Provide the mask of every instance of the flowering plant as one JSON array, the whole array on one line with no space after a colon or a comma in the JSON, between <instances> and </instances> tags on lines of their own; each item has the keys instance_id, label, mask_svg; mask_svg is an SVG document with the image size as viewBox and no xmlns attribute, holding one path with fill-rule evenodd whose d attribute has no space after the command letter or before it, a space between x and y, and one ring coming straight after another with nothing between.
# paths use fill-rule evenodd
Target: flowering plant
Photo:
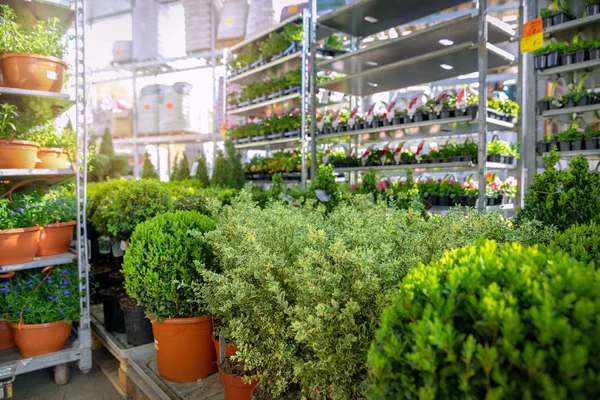
<instances>
[{"instance_id":1,"label":"flowering plant","mask_svg":"<svg viewBox=\"0 0 600 400\"><path fill-rule=\"evenodd\" d=\"M68 323L79 320L80 312L79 282L77 276L77 264L70 264L65 266L57 267L47 272L32 270L20 272L12 278L6 280L0 285L0 289L5 301L6 319L16 324L22 320L24 324L36 324L49 323L64 320Z\"/></svg>"},{"instance_id":2,"label":"flowering plant","mask_svg":"<svg viewBox=\"0 0 600 400\"><path fill-rule=\"evenodd\" d=\"M517 179L513 177L509 177L500 185L500 189L503 195L508 197L510 198L514 198L516 194L517 180Z\"/></svg>"}]
</instances>

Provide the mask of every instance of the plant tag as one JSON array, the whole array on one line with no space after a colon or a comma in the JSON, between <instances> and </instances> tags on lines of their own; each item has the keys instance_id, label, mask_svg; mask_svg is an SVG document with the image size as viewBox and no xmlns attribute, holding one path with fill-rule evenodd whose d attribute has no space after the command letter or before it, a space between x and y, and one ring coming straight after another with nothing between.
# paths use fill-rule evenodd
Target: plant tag
<instances>
[{"instance_id":1,"label":"plant tag","mask_svg":"<svg viewBox=\"0 0 600 400\"><path fill-rule=\"evenodd\" d=\"M128 241L122 241L121 240L120 245L121 250L126 251L128 248Z\"/></svg>"},{"instance_id":2,"label":"plant tag","mask_svg":"<svg viewBox=\"0 0 600 400\"><path fill-rule=\"evenodd\" d=\"M333 147L333 146L326 150L322 157L322 160L323 164L327 164L328 163L328 159Z\"/></svg>"},{"instance_id":3,"label":"plant tag","mask_svg":"<svg viewBox=\"0 0 600 400\"><path fill-rule=\"evenodd\" d=\"M405 143L406 142L401 142L396 149L394 153L394 158L397 164L398 164L401 158L401 155L403 147Z\"/></svg>"},{"instance_id":4,"label":"plant tag","mask_svg":"<svg viewBox=\"0 0 600 400\"><path fill-rule=\"evenodd\" d=\"M199 162L194 162L192 165L191 171L190 172L190 176L193 177L197 175L198 168L199 166Z\"/></svg>"},{"instance_id":5,"label":"plant tag","mask_svg":"<svg viewBox=\"0 0 600 400\"><path fill-rule=\"evenodd\" d=\"M317 120L317 128L319 129L323 129L324 123L325 113L324 113L320 115Z\"/></svg>"},{"instance_id":6,"label":"plant tag","mask_svg":"<svg viewBox=\"0 0 600 400\"><path fill-rule=\"evenodd\" d=\"M154 340L155 348L158 352L159 350L159 343L157 339Z\"/></svg>"},{"instance_id":7,"label":"plant tag","mask_svg":"<svg viewBox=\"0 0 600 400\"><path fill-rule=\"evenodd\" d=\"M295 198L290 195L286 193L285 194L284 192L283 197L287 202L292 203L296 200Z\"/></svg>"},{"instance_id":8,"label":"plant tag","mask_svg":"<svg viewBox=\"0 0 600 400\"><path fill-rule=\"evenodd\" d=\"M121 248L121 244L117 242L114 242L112 246L112 252L113 256L118 258L119 257L123 256L123 251Z\"/></svg>"},{"instance_id":9,"label":"plant tag","mask_svg":"<svg viewBox=\"0 0 600 400\"><path fill-rule=\"evenodd\" d=\"M1 383L0 385L0 399L5 399L5 394L4 396L5 391L4 387Z\"/></svg>"},{"instance_id":10,"label":"plant tag","mask_svg":"<svg viewBox=\"0 0 600 400\"><path fill-rule=\"evenodd\" d=\"M333 120L332 125L335 129L336 128L338 127L340 123L340 119L339 114L340 114L340 110L338 110L334 113L333 117L332 122Z\"/></svg>"},{"instance_id":11,"label":"plant tag","mask_svg":"<svg viewBox=\"0 0 600 400\"><path fill-rule=\"evenodd\" d=\"M356 121L356 116L358 112L358 108L354 108L350 114L348 120L348 125L352 127L355 125Z\"/></svg>"},{"instance_id":12,"label":"plant tag","mask_svg":"<svg viewBox=\"0 0 600 400\"><path fill-rule=\"evenodd\" d=\"M364 165L365 167L369 154L370 156L371 150L370 148L367 148L361 157L361 161L363 167Z\"/></svg>"},{"instance_id":13,"label":"plant tag","mask_svg":"<svg viewBox=\"0 0 600 400\"><path fill-rule=\"evenodd\" d=\"M5 398L8 399L12 399L14 395L13 385L12 383L8 383L5 387Z\"/></svg>"},{"instance_id":14,"label":"plant tag","mask_svg":"<svg viewBox=\"0 0 600 400\"><path fill-rule=\"evenodd\" d=\"M409 103L408 110L408 115L412 117L416 112L417 109L422 106L422 96L420 93L419 95L411 99Z\"/></svg>"},{"instance_id":15,"label":"plant tag","mask_svg":"<svg viewBox=\"0 0 600 400\"><path fill-rule=\"evenodd\" d=\"M395 118L395 111L396 101L392 101L388 107L387 108L387 119L391 121L392 120Z\"/></svg>"},{"instance_id":16,"label":"plant tag","mask_svg":"<svg viewBox=\"0 0 600 400\"><path fill-rule=\"evenodd\" d=\"M321 99L321 103L324 104L328 104L329 99L330 95L331 92L329 90L325 90L322 95Z\"/></svg>"},{"instance_id":17,"label":"plant tag","mask_svg":"<svg viewBox=\"0 0 600 400\"><path fill-rule=\"evenodd\" d=\"M46 74L47 75L47 79L56 81L58 78L57 73L54 71L48 70Z\"/></svg>"},{"instance_id":18,"label":"plant tag","mask_svg":"<svg viewBox=\"0 0 600 400\"><path fill-rule=\"evenodd\" d=\"M463 110L466 108L467 102L467 96L466 89L462 89L457 93L457 97L456 101L457 105L457 108Z\"/></svg>"},{"instance_id":19,"label":"plant tag","mask_svg":"<svg viewBox=\"0 0 600 400\"><path fill-rule=\"evenodd\" d=\"M226 346L224 337L221 332L220 334L219 332L219 350L220 358L219 363L221 364L225 361L226 355Z\"/></svg>"},{"instance_id":20,"label":"plant tag","mask_svg":"<svg viewBox=\"0 0 600 400\"><path fill-rule=\"evenodd\" d=\"M381 164L384 165L386 161L387 157L387 153L391 152L387 144L384 148L380 157Z\"/></svg>"},{"instance_id":21,"label":"plant tag","mask_svg":"<svg viewBox=\"0 0 600 400\"><path fill-rule=\"evenodd\" d=\"M315 193L316 196L319 201L324 202L328 202L330 201L330 197L325 191L321 190L316 190Z\"/></svg>"},{"instance_id":22,"label":"plant tag","mask_svg":"<svg viewBox=\"0 0 600 400\"><path fill-rule=\"evenodd\" d=\"M374 109L376 105L376 102L369 107L369 108L366 119L367 122L372 122L374 118Z\"/></svg>"},{"instance_id":23,"label":"plant tag","mask_svg":"<svg viewBox=\"0 0 600 400\"><path fill-rule=\"evenodd\" d=\"M447 93L448 92L444 91L437 97L436 102L434 109L434 111L438 113L442 110L443 106L443 100L447 97Z\"/></svg>"}]
</instances>

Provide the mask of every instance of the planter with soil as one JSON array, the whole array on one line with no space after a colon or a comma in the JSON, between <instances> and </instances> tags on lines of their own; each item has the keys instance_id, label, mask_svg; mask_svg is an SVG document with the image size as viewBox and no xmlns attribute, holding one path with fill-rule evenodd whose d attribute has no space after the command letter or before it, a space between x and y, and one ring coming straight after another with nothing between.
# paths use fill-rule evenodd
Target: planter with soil
<instances>
[{"instance_id":1,"label":"planter with soil","mask_svg":"<svg viewBox=\"0 0 600 400\"><path fill-rule=\"evenodd\" d=\"M154 339L152 329L152 325L150 321L146 316L146 307L138 306L134 299L127 297L120 300L120 306L124 314L127 342L134 346L139 346L153 342Z\"/></svg>"},{"instance_id":2,"label":"planter with soil","mask_svg":"<svg viewBox=\"0 0 600 400\"><path fill-rule=\"evenodd\" d=\"M61 91L63 86L65 72L67 69L67 64L61 60L55 57L24 53L20 54L14 53L6 53L2 55L1 63L3 74L4 84L13 88L51 92L57 93Z\"/></svg>"},{"instance_id":3,"label":"planter with soil","mask_svg":"<svg viewBox=\"0 0 600 400\"><path fill-rule=\"evenodd\" d=\"M152 320L152 325L155 342L158 370L162 378L175 382L191 382L203 379L217 371L216 356L212 339L213 335L212 318L205 316L198 317L165 319L161 322Z\"/></svg>"},{"instance_id":4,"label":"planter with soil","mask_svg":"<svg viewBox=\"0 0 600 400\"><path fill-rule=\"evenodd\" d=\"M569 53L565 54L562 54L561 57L561 64L565 66L568 65L570 65L574 63L574 59L575 53Z\"/></svg>"},{"instance_id":5,"label":"planter with soil","mask_svg":"<svg viewBox=\"0 0 600 400\"><path fill-rule=\"evenodd\" d=\"M32 262L39 248L40 241L41 227L31 227L27 228L0 230L0 265L4 266L8 265Z\"/></svg>"},{"instance_id":6,"label":"planter with soil","mask_svg":"<svg viewBox=\"0 0 600 400\"><path fill-rule=\"evenodd\" d=\"M600 2L596 2L598 3L588 4L586 6L586 11L589 17L590 16L600 14Z\"/></svg>"},{"instance_id":7,"label":"planter with soil","mask_svg":"<svg viewBox=\"0 0 600 400\"><path fill-rule=\"evenodd\" d=\"M464 201L464 206L469 207L474 207L476 206L477 198L476 196L465 196Z\"/></svg>"},{"instance_id":8,"label":"planter with soil","mask_svg":"<svg viewBox=\"0 0 600 400\"><path fill-rule=\"evenodd\" d=\"M68 153L64 149L54 148L48 148L40 147L37 153L37 157L39 161L36 164L35 169L63 169L68 167L69 163L68 157Z\"/></svg>"},{"instance_id":9,"label":"planter with soil","mask_svg":"<svg viewBox=\"0 0 600 400\"><path fill-rule=\"evenodd\" d=\"M455 110L442 110L440 114L440 118L443 119L448 119L454 117L455 112L453 111Z\"/></svg>"},{"instance_id":10,"label":"planter with soil","mask_svg":"<svg viewBox=\"0 0 600 400\"><path fill-rule=\"evenodd\" d=\"M215 350L216 358L218 363L220 360L220 348L219 339L218 335L212 337L214 338L212 339ZM226 357L232 356L233 355L238 351L238 347L228 343L225 344L225 349Z\"/></svg>"},{"instance_id":11,"label":"planter with soil","mask_svg":"<svg viewBox=\"0 0 600 400\"><path fill-rule=\"evenodd\" d=\"M583 139L575 139L577 140L572 140L570 141L570 145L571 151L581 151L583 148Z\"/></svg>"},{"instance_id":12,"label":"planter with soil","mask_svg":"<svg viewBox=\"0 0 600 400\"><path fill-rule=\"evenodd\" d=\"M569 140L566 140L562 141L558 141L559 152L560 151L564 152L566 151L570 151L571 149L571 141Z\"/></svg>"},{"instance_id":13,"label":"planter with soil","mask_svg":"<svg viewBox=\"0 0 600 400\"><path fill-rule=\"evenodd\" d=\"M71 331L71 324L68 324L63 320L51 323L39 324L32 324L10 323L10 327L13 333L15 342L22 356L28 358L63 350L70 335Z\"/></svg>"},{"instance_id":14,"label":"planter with soil","mask_svg":"<svg viewBox=\"0 0 600 400\"><path fill-rule=\"evenodd\" d=\"M553 15L552 18L552 22L553 26L555 25L559 25L567 22L571 20L571 16L563 12L559 12L559 13Z\"/></svg>"},{"instance_id":15,"label":"planter with soil","mask_svg":"<svg viewBox=\"0 0 600 400\"><path fill-rule=\"evenodd\" d=\"M19 140L0 140L0 169L34 169L37 162L37 156L40 145L34 142Z\"/></svg>"},{"instance_id":16,"label":"planter with soil","mask_svg":"<svg viewBox=\"0 0 600 400\"><path fill-rule=\"evenodd\" d=\"M45 226L41 232L39 248L36 254L38 256L48 256L66 253L69 249L70 244L73 238L73 233L76 225L76 221L71 221L62 223L58 222Z\"/></svg>"},{"instance_id":17,"label":"planter with soil","mask_svg":"<svg viewBox=\"0 0 600 400\"><path fill-rule=\"evenodd\" d=\"M244 369L242 364L238 362L234 362L228 358L219 366L219 372L224 390L225 394L225 400L252 400L252 394L254 387L258 384L258 380L254 380L249 383L244 383L244 378L249 375Z\"/></svg>"},{"instance_id":18,"label":"planter with soil","mask_svg":"<svg viewBox=\"0 0 600 400\"><path fill-rule=\"evenodd\" d=\"M111 287L122 287L125 281L125 277L123 273L119 271L114 271L109 274L109 283Z\"/></svg>"},{"instance_id":19,"label":"planter with soil","mask_svg":"<svg viewBox=\"0 0 600 400\"><path fill-rule=\"evenodd\" d=\"M126 333L124 314L121 308L120 303L121 299L125 298L127 295L124 288L120 287L110 287L112 288L101 290L100 293L103 305L104 325L106 331L111 332Z\"/></svg>"}]
</instances>

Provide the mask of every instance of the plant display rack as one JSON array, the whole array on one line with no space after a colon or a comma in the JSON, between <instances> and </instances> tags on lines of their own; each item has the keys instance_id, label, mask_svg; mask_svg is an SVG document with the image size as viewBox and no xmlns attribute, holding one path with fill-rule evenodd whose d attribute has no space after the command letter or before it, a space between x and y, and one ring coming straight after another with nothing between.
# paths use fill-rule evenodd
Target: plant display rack
<instances>
[{"instance_id":1,"label":"plant display rack","mask_svg":"<svg viewBox=\"0 0 600 400\"><path fill-rule=\"evenodd\" d=\"M437 24L409 35L383 41L318 63L317 68L312 71L313 79L318 70L332 70L346 75L342 78L322 83L319 88L343 93L353 96L366 96L433 82L475 72L479 73L479 102L478 109L487 111L448 119L440 119L372 127L368 126L357 130L342 129L335 132L318 132L315 122L311 125L311 146L312 158L316 157L318 142L337 137L347 137L352 147L358 151L367 143L420 139L449 138L468 135L476 135L478 146L478 160L487 160L486 145L489 131L517 131L517 142L520 138L517 122L500 115L493 115L487 108L487 86L488 70L501 68L517 64L516 47L513 42L516 32L500 20L488 16L487 1L479 1L479 8L471 14ZM371 35L463 3L462 1L446 1L424 4L416 1L398 2L397 8L391 8L388 2L381 0L369 0L352 3L318 19L319 26L357 36ZM373 169L402 174L409 168L424 171L440 172L461 171L476 171L479 183L479 210L483 210L486 203L486 175L488 171L499 169L505 171L520 168L520 163L512 164L457 162L459 163L384 165ZM341 172L353 172L364 171L374 167L360 166L335 170ZM316 122L316 115L312 111L311 120ZM349 177L356 183L357 175ZM358 99L353 99L353 105L359 104Z\"/></svg>"},{"instance_id":2,"label":"plant display rack","mask_svg":"<svg viewBox=\"0 0 600 400\"><path fill-rule=\"evenodd\" d=\"M565 104L560 108L553 106L549 109L541 108L540 102L548 95L559 98L558 88L564 92L568 91L566 85L573 84L576 89L581 82L581 89L593 92L598 92L600 72L600 59L585 55L582 61L559 65L541 69L535 69L535 54L526 54L532 61L527 63L524 72L526 90L523 107L527 110L524 128L526 143L524 154L526 156L527 182L532 182L534 172L542 170L543 165L542 156L547 154L548 147L557 146L561 156L560 167L563 167L568 159L582 154L589 160L592 168L600 164L600 146L597 137L589 142L581 138L556 141L553 136L572 127L582 128L597 126L600 121L600 98L583 105L583 99L580 103ZM599 40L600 14L587 15L585 11L586 7L583 1L570 0L565 2L575 18L562 23L545 27L543 31L544 45L554 41L571 43L578 40ZM545 2L538 0L525 8L525 20L530 21L541 16L541 9L547 6ZM548 86L552 86L553 93L547 93Z\"/></svg>"},{"instance_id":3,"label":"plant display rack","mask_svg":"<svg viewBox=\"0 0 600 400\"><path fill-rule=\"evenodd\" d=\"M76 106L75 128L77 141L75 166L73 170L62 169L56 170L0 170L0 181L8 185L31 179L40 180L63 178L75 176L77 209L76 254L68 253L45 257L38 257L32 262L21 264L0 266L0 272L18 271L70 263L76 258L79 276L82 280L80 287L81 293L86 293L80 300L81 317L76 340L69 342L64 350L30 358L24 359L16 348L0 351L0 384L12 383L17 375L55 366L54 375L57 384L65 384L68 380L68 363L77 361L80 369L86 373L92 368L91 339L91 332L88 291L89 266L87 260L86 205L87 140L85 50L83 46L85 42L85 0L50 2L39 0L28 1L16 0L6 0L1 3L14 6L18 16L24 20L32 22L54 16L60 18L63 23L75 22L75 59L74 72L76 98L72 99L70 95L0 87L0 101L13 103L21 110L34 111L37 115L53 117L67 110L72 104Z\"/></svg>"}]
</instances>

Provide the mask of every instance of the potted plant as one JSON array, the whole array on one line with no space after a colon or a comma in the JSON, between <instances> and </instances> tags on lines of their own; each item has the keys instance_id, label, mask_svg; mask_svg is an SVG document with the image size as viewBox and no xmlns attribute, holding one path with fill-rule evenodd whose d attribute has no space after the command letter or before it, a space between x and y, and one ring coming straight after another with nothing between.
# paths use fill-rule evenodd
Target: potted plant
<instances>
[{"instance_id":1,"label":"potted plant","mask_svg":"<svg viewBox=\"0 0 600 400\"><path fill-rule=\"evenodd\" d=\"M22 356L26 358L63 350L70 335L72 323L80 319L80 303L78 274L76 264L41 270L28 270L19 273L13 278L13 282L6 296L9 308L10 326L14 335L15 342L20 351Z\"/></svg>"},{"instance_id":2,"label":"potted plant","mask_svg":"<svg viewBox=\"0 0 600 400\"><path fill-rule=\"evenodd\" d=\"M508 164L512 164L515 157L517 157L517 150L516 146L512 143L500 140L497 135L494 135L491 142L487 143L487 161L491 162Z\"/></svg>"},{"instance_id":3,"label":"potted plant","mask_svg":"<svg viewBox=\"0 0 600 400\"><path fill-rule=\"evenodd\" d=\"M17 129L17 119L19 115L15 106L8 103L4 103L0 105L0 169L31 169L35 168L37 160L37 153L40 145L32 141L22 140L27 137L27 132L22 129Z\"/></svg>"},{"instance_id":4,"label":"potted plant","mask_svg":"<svg viewBox=\"0 0 600 400\"><path fill-rule=\"evenodd\" d=\"M22 197L13 195L14 203L7 199L0 199L0 265L4 266L8 265L32 262L39 248L41 228L36 225L37 208L33 207L25 207L25 203L20 201Z\"/></svg>"},{"instance_id":5,"label":"potted plant","mask_svg":"<svg viewBox=\"0 0 600 400\"><path fill-rule=\"evenodd\" d=\"M445 119L454 117L455 115L457 96L454 94L448 93L442 101L442 110L440 114L440 118Z\"/></svg>"},{"instance_id":6,"label":"potted plant","mask_svg":"<svg viewBox=\"0 0 600 400\"><path fill-rule=\"evenodd\" d=\"M585 137L584 141L586 150L594 150L598 148L599 146L600 130L598 130L590 127L585 130Z\"/></svg>"},{"instance_id":7,"label":"potted plant","mask_svg":"<svg viewBox=\"0 0 600 400\"><path fill-rule=\"evenodd\" d=\"M600 57L600 40L593 40L588 51L588 58L591 60L599 59Z\"/></svg>"},{"instance_id":8,"label":"potted plant","mask_svg":"<svg viewBox=\"0 0 600 400\"><path fill-rule=\"evenodd\" d=\"M558 0L554 0L551 8L543 8L540 13L540 14L543 19L543 25L545 28L551 26L558 25L568 21L574 18L570 12L570 9L566 2Z\"/></svg>"},{"instance_id":9,"label":"potted plant","mask_svg":"<svg viewBox=\"0 0 600 400\"><path fill-rule=\"evenodd\" d=\"M6 296L12 292L12 281L8 278L12 278L15 274L15 272L11 272L4 274L0 274L1 281L0 282L0 350L4 350L15 347L14 336L7 320L10 310L11 312Z\"/></svg>"},{"instance_id":10,"label":"potted plant","mask_svg":"<svg viewBox=\"0 0 600 400\"><path fill-rule=\"evenodd\" d=\"M40 244L36 256L47 256L61 254L67 252L73 237L77 214L76 201L74 194L74 187L70 185L51 190L40 199L38 217L36 223L43 227L40 237Z\"/></svg>"},{"instance_id":11,"label":"potted plant","mask_svg":"<svg viewBox=\"0 0 600 400\"><path fill-rule=\"evenodd\" d=\"M51 120L48 123L32 131L30 138L41 146L38 150L38 161L35 168L40 169L63 169L68 167L70 161L72 164L75 160L76 146L76 140L75 133L72 129L65 128L59 133Z\"/></svg>"},{"instance_id":12,"label":"potted plant","mask_svg":"<svg viewBox=\"0 0 600 400\"><path fill-rule=\"evenodd\" d=\"M177 382L187 382L205 378L216 370L214 347L212 341L212 321L201 304L193 303L194 291L188 286L182 286L181 282L189 285L194 282L202 282L201 270L213 268L208 246L203 235L215 227L214 221L200 213L189 211L179 211L160 215L138 225L133 234L124 258L123 271L126 277L125 287L129 295L140 305L146 307L152 324L155 341L159 373L165 379Z\"/></svg>"},{"instance_id":13,"label":"potted plant","mask_svg":"<svg viewBox=\"0 0 600 400\"><path fill-rule=\"evenodd\" d=\"M1 62L3 74L4 84L14 88L54 92L61 92L63 84L65 71L68 67L62 59L67 46L67 41L64 34L64 27L62 27L58 18L52 17L40 20L29 30L23 29L16 21L16 15L10 7L2 5L1 10L0 22L2 39L0 41Z\"/></svg>"},{"instance_id":14,"label":"potted plant","mask_svg":"<svg viewBox=\"0 0 600 400\"><path fill-rule=\"evenodd\" d=\"M586 6L586 12L588 16L590 16L595 15L600 13L600 1L596 0L585 0L584 2Z\"/></svg>"},{"instance_id":15,"label":"potted plant","mask_svg":"<svg viewBox=\"0 0 600 400\"><path fill-rule=\"evenodd\" d=\"M540 114L546 111L550 110L551 102L555 99L551 96L546 96L537 102L537 107L539 115Z\"/></svg>"},{"instance_id":16,"label":"potted plant","mask_svg":"<svg viewBox=\"0 0 600 400\"><path fill-rule=\"evenodd\" d=\"M127 342L134 346L140 346L154 341L151 322L146 317L146 308L137 304L137 302L129 297L120 299L120 307L124 315L125 327Z\"/></svg>"}]
</instances>

